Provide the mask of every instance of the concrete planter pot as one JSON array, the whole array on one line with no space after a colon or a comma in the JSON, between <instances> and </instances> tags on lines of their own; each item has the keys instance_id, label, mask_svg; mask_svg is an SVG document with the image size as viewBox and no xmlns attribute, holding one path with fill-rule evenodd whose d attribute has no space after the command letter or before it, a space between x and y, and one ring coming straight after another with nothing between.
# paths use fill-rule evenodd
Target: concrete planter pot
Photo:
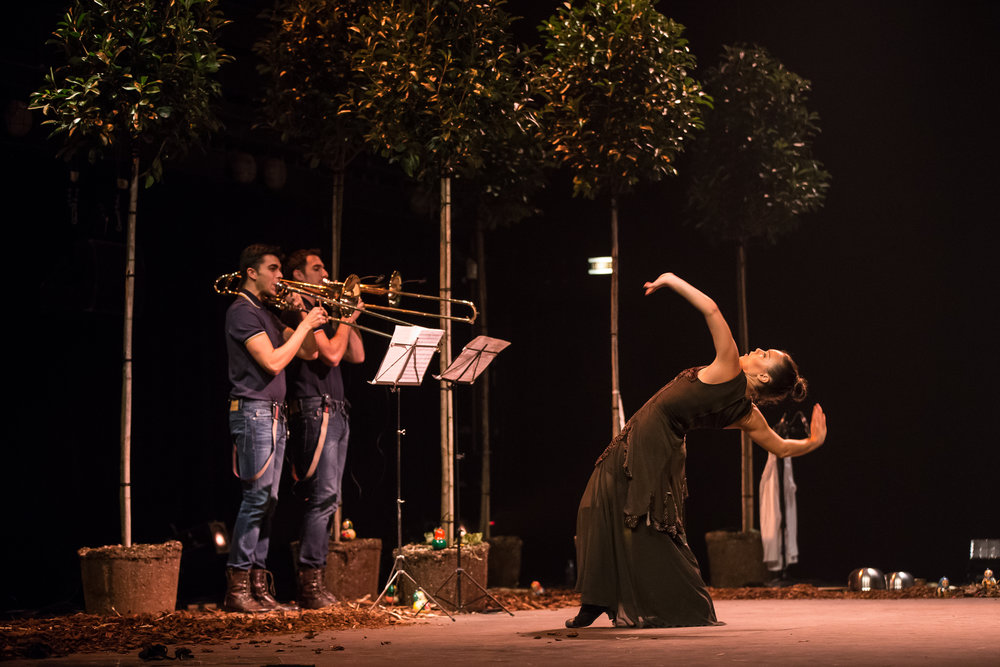
<instances>
[{"instance_id":1,"label":"concrete planter pot","mask_svg":"<svg viewBox=\"0 0 1000 667\"><path fill-rule=\"evenodd\" d=\"M748 533L729 531L713 531L705 534L707 546L711 584L713 587L730 588L749 586L762 586L767 580L767 574L763 562L763 547L759 531L752 531Z\"/></svg>"},{"instance_id":2,"label":"concrete planter pot","mask_svg":"<svg viewBox=\"0 0 1000 667\"><path fill-rule=\"evenodd\" d=\"M355 600L369 595L373 601L379 592L378 586L380 561L382 545L381 540L365 538L338 542L330 539L328 557L324 578L326 588L340 600Z\"/></svg>"},{"instance_id":3,"label":"concrete planter pot","mask_svg":"<svg viewBox=\"0 0 1000 667\"><path fill-rule=\"evenodd\" d=\"M405 545L402 550L405 558L405 570L422 588L436 599L446 611L454 611L458 605L458 588L456 584L457 548L452 547L436 550L427 545ZM483 588L487 587L489 543L481 543L473 545L463 545L461 551L462 570ZM461 601L463 609L470 610L485 609L487 600L477 586L463 576L461 583ZM404 577L399 577L396 582L400 584L401 600L408 604L415 590L411 582ZM393 549L393 558L397 556L399 549Z\"/></svg>"},{"instance_id":4,"label":"concrete planter pot","mask_svg":"<svg viewBox=\"0 0 1000 667\"><path fill-rule=\"evenodd\" d=\"M324 572L324 583L327 589L340 600L356 600L369 595L373 599L379 594L378 581L382 544L380 539L361 538L353 540L339 542L331 538L329 542L326 568ZM290 544L295 569L298 570L300 542L295 541Z\"/></svg>"},{"instance_id":5,"label":"concrete planter pot","mask_svg":"<svg viewBox=\"0 0 1000 667\"><path fill-rule=\"evenodd\" d=\"M519 586L523 543L521 538L516 536L496 536L486 539L490 546L488 561L488 577L490 584L496 587L502 587L515 588Z\"/></svg>"},{"instance_id":6,"label":"concrete planter pot","mask_svg":"<svg viewBox=\"0 0 1000 667\"><path fill-rule=\"evenodd\" d=\"M91 614L112 615L160 614L173 611L176 604L182 546L179 541L170 541L162 544L145 544L126 547L115 545L96 548L82 548L78 550L81 566L81 572L86 611Z\"/></svg>"}]
</instances>

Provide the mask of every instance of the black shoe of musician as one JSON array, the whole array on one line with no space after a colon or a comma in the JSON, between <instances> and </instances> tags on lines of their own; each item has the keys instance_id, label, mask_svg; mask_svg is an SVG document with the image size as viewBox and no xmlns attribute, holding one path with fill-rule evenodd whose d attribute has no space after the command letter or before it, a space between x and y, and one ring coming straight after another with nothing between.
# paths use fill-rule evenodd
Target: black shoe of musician
<instances>
[{"instance_id":1,"label":"black shoe of musician","mask_svg":"<svg viewBox=\"0 0 1000 667\"><path fill-rule=\"evenodd\" d=\"M573 618L567 620L565 624L567 628L580 628L589 626L602 614L609 611L607 607L597 605L583 604L578 614Z\"/></svg>"}]
</instances>

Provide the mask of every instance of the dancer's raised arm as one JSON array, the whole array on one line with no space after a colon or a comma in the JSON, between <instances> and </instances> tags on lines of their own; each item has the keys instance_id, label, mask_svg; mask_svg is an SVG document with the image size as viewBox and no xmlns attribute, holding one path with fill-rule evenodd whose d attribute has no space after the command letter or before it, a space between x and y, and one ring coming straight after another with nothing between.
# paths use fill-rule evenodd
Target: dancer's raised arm
<instances>
[{"instance_id":1,"label":"dancer's raised arm","mask_svg":"<svg viewBox=\"0 0 1000 667\"><path fill-rule=\"evenodd\" d=\"M733 378L742 371L739 359L739 353L728 324L722 315L714 300L673 273L663 273L653 281L644 283L645 293L648 296L662 287L668 287L684 298L704 316L713 340L716 356L712 363L700 371L699 377L704 383L713 384L725 382Z\"/></svg>"},{"instance_id":2,"label":"dancer's raised arm","mask_svg":"<svg viewBox=\"0 0 1000 667\"><path fill-rule=\"evenodd\" d=\"M754 406L745 418L731 427L742 429L747 433L753 441L766 450L781 458L801 456L815 450L825 442L827 431L826 416L818 402L813 408L810 425L809 436L803 439L790 439L779 436L769 425L758 408Z\"/></svg>"}]
</instances>

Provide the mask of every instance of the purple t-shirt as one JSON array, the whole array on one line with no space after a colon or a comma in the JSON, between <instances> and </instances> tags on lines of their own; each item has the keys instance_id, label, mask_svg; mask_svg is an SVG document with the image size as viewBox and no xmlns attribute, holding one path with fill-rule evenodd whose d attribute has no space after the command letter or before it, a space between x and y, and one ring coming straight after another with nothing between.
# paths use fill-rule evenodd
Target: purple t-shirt
<instances>
[{"instance_id":1,"label":"purple t-shirt","mask_svg":"<svg viewBox=\"0 0 1000 667\"><path fill-rule=\"evenodd\" d=\"M227 310L225 323L231 397L281 402L285 400L286 382L284 370L273 376L255 361L245 343L253 337L262 333L268 336L272 346L276 348L284 343L283 332L285 325L272 313L263 307L260 300L245 290L241 290L239 295Z\"/></svg>"}]
</instances>

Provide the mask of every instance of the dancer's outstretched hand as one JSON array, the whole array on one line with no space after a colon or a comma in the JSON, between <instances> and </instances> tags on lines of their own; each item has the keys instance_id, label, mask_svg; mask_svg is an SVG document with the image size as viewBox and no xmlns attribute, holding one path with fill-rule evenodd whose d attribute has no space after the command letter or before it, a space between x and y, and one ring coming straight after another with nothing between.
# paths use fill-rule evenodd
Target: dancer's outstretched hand
<instances>
[{"instance_id":1,"label":"dancer's outstretched hand","mask_svg":"<svg viewBox=\"0 0 1000 667\"><path fill-rule=\"evenodd\" d=\"M645 295L649 295L661 288L670 284L670 282L676 278L675 274L667 272L662 274L653 281L644 283Z\"/></svg>"},{"instance_id":2,"label":"dancer's outstretched hand","mask_svg":"<svg viewBox=\"0 0 1000 667\"><path fill-rule=\"evenodd\" d=\"M826 416L820 404L816 403L813 408L810 425L810 432L809 439L813 441L816 447L820 446L825 442L827 431Z\"/></svg>"}]
</instances>

